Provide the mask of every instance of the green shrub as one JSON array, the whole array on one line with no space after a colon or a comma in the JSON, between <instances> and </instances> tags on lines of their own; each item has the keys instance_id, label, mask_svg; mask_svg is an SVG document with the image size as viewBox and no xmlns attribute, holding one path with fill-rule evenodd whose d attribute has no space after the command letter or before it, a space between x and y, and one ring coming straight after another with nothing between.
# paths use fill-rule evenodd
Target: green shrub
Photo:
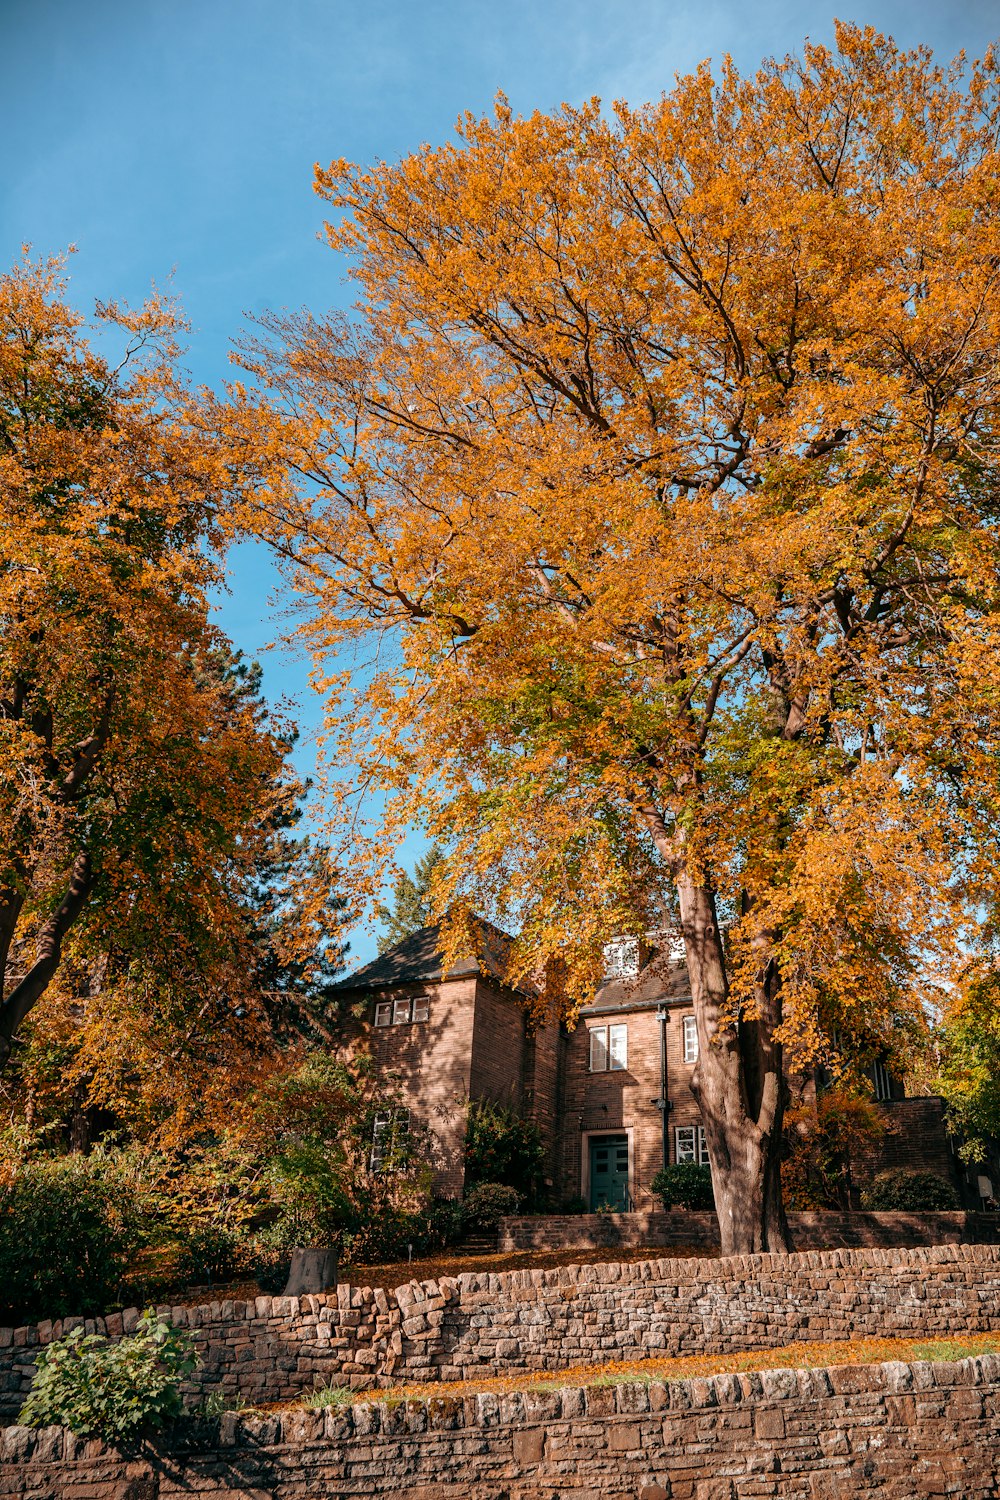
<instances>
[{"instance_id":1,"label":"green shrub","mask_svg":"<svg viewBox=\"0 0 1000 1500\"><path fill-rule=\"evenodd\" d=\"M245 1267L247 1244L232 1230L221 1225L197 1224L190 1229L183 1242L175 1267L178 1284L184 1286L218 1283L231 1280Z\"/></svg>"},{"instance_id":2,"label":"green shrub","mask_svg":"<svg viewBox=\"0 0 1000 1500\"><path fill-rule=\"evenodd\" d=\"M678 1207L690 1210L711 1210L715 1207L710 1168L693 1162L681 1162L658 1170L652 1179L651 1190L661 1198L665 1211Z\"/></svg>"},{"instance_id":3,"label":"green shrub","mask_svg":"<svg viewBox=\"0 0 1000 1500\"><path fill-rule=\"evenodd\" d=\"M102 1311L116 1301L129 1260L140 1241L139 1216L129 1182L103 1156L36 1159L23 1164L0 1181L0 1322L17 1323Z\"/></svg>"},{"instance_id":4,"label":"green shrub","mask_svg":"<svg viewBox=\"0 0 1000 1500\"><path fill-rule=\"evenodd\" d=\"M862 1207L869 1210L922 1212L957 1209L961 1206L954 1188L947 1180L932 1172L896 1168L879 1173L870 1187L862 1193Z\"/></svg>"},{"instance_id":5,"label":"green shrub","mask_svg":"<svg viewBox=\"0 0 1000 1500\"><path fill-rule=\"evenodd\" d=\"M481 1184L502 1184L517 1190L522 1199L533 1201L541 1181L544 1156L544 1147L539 1129L534 1123L523 1119L510 1107L479 1099L470 1105L465 1138L466 1185L471 1188Z\"/></svg>"},{"instance_id":6,"label":"green shrub","mask_svg":"<svg viewBox=\"0 0 1000 1500\"><path fill-rule=\"evenodd\" d=\"M565 1199L561 1206L560 1212L565 1215L579 1215L588 1212L588 1206L585 1199L581 1196L575 1195Z\"/></svg>"},{"instance_id":7,"label":"green shrub","mask_svg":"<svg viewBox=\"0 0 1000 1500\"><path fill-rule=\"evenodd\" d=\"M94 1435L109 1441L127 1440L145 1429L158 1428L182 1411L181 1383L198 1366L190 1335L157 1318L151 1309L142 1315L134 1333L115 1342L79 1329L40 1350L32 1389L18 1419L24 1425L39 1427L61 1425L80 1435Z\"/></svg>"},{"instance_id":8,"label":"green shrub","mask_svg":"<svg viewBox=\"0 0 1000 1500\"><path fill-rule=\"evenodd\" d=\"M467 1194L463 1206L465 1227L475 1233L495 1233L502 1217L516 1214L520 1205L520 1198L515 1189L505 1184L493 1183L480 1183Z\"/></svg>"}]
</instances>

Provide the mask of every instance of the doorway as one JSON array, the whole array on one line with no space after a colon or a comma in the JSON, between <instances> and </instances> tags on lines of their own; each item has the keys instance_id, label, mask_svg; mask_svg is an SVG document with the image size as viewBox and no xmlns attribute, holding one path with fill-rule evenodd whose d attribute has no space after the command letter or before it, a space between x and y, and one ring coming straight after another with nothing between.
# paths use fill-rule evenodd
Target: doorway
<instances>
[{"instance_id":1,"label":"doorway","mask_svg":"<svg viewBox=\"0 0 1000 1500\"><path fill-rule=\"evenodd\" d=\"M627 1134L594 1136L590 1138L589 1147L590 1212L595 1212L602 1207L617 1212L626 1211L628 1203L628 1166L629 1150Z\"/></svg>"}]
</instances>

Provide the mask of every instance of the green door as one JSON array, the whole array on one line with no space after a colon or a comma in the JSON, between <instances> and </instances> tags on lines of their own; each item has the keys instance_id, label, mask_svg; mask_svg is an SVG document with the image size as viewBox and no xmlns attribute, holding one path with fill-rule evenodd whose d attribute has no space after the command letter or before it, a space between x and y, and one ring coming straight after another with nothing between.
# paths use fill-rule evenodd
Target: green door
<instances>
[{"instance_id":1,"label":"green door","mask_svg":"<svg viewBox=\"0 0 1000 1500\"><path fill-rule=\"evenodd\" d=\"M614 1211L625 1211L628 1203L628 1139L626 1135L592 1137L590 1141L590 1211L595 1212L602 1207L607 1207Z\"/></svg>"}]
</instances>

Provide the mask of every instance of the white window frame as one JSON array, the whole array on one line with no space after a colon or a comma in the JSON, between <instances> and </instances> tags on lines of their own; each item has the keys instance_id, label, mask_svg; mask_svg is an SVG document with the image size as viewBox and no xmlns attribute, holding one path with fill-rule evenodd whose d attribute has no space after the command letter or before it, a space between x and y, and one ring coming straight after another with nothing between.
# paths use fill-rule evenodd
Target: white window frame
<instances>
[{"instance_id":1,"label":"white window frame","mask_svg":"<svg viewBox=\"0 0 1000 1500\"><path fill-rule=\"evenodd\" d=\"M413 998L412 1007L411 1019L413 1023L421 1023L429 1021L430 996L418 996Z\"/></svg>"},{"instance_id":2,"label":"white window frame","mask_svg":"<svg viewBox=\"0 0 1000 1500\"><path fill-rule=\"evenodd\" d=\"M372 1147L369 1166L372 1173L382 1170L387 1155L408 1135L410 1127L410 1111L408 1107L401 1106L394 1109L387 1108L376 1111L373 1124Z\"/></svg>"},{"instance_id":3,"label":"white window frame","mask_svg":"<svg viewBox=\"0 0 1000 1500\"><path fill-rule=\"evenodd\" d=\"M881 1060L876 1060L872 1067L874 1098L876 1102L887 1102L892 1100L892 1076L886 1064Z\"/></svg>"},{"instance_id":4,"label":"white window frame","mask_svg":"<svg viewBox=\"0 0 1000 1500\"><path fill-rule=\"evenodd\" d=\"M390 1026L392 1021L392 1002L380 1002L375 1005L374 1018L374 1024L377 1028L381 1028Z\"/></svg>"},{"instance_id":5,"label":"white window frame","mask_svg":"<svg viewBox=\"0 0 1000 1500\"><path fill-rule=\"evenodd\" d=\"M411 1017L412 1003L409 997L398 998L393 1001L393 1014L392 1025L409 1024Z\"/></svg>"},{"instance_id":6,"label":"white window frame","mask_svg":"<svg viewBox=\"0 0 1000 1500\"><path fill-rule=\"evenodd\" d=\"M388 1109L375 1111L373 1126L372 1147L370 1157L370 1171L374 1173L380 1170L391 1144L392 1133L393 1111Z\"/></svg>"},{"instance_id":7,"label":"white window frame","mask_svg":"<svg viewBox=\"0 0 1000 1500\"><path fill-rule=\"evenodd\" d=\"M710 1163L704 1129L701 1125L675 1126L675 1163L690 1162L701 1165L709 1165ZM684 1143L682 1148L682 1137Z\"/></svg>"},{"instance_id":8,"label":"white window frame","mask_svg":"<svg viewBox=\"0 0 1000 1500\"><path fill-rule=\"evenodd\" d=\"M696 1018L692 1015L683 1016L682 1027L683 1053L683 1062L688 1065L692 1065L698 1061L699 1050Z\"/></svg>"},{"instance_id":9,"label":"white window frame","mask_svg":"<svg viewBox=\"0 0 1000 1500\"><path fill-rule=\"evenodd\" d=\"M628 979L637 977L640 971L640 947L638 938L625 935L614 938L603 946L604 979Z\"/></svg>"},{"instance_id":10,"label":"white window frame","mask_svg":"<svg viewBox=\"0 0 1000 1500\"><path fill-rule=\"evenodd\" d=\"M628 1065L628 1032L627 1023L616 1023L589 1028L589 1071L593 1073L609 1071L625 1071Z\"/></svg>"}]
</instances>

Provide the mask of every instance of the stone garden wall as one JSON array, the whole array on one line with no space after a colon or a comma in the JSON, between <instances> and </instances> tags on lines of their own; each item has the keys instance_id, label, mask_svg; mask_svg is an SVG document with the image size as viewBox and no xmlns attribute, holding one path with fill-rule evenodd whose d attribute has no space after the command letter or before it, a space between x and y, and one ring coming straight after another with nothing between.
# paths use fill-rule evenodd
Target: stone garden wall
<instances>
[{"instance_id":1,"label":"stone garden wall","mask_svg":"<svg viewBox=\"0 0 1000 1500\"><path fill-rule=\"evenodd\" d=\"M209 1494L216 1500L306 1500L391 1494L402 1500L605 1500L751 1500L779 1495L785 1500L836 1500L859 1492L889 1500L923 1500L950 1495L975 1500L996 1496L1000 1459L1000 1357L988 1356L952 1364L902 1364L806 1371L779 1370L670 1383L437 1399L265 1417L226 1417L159 1448L125 1455L53 1428L37 1434L16 1426L0 1434L0 1500L171 1500Z\"/></svg>"},{"instance_id":2,"label":"stone garden wall","mask_svg":"<svg viewBox=\"0 0 1000 1500\"><path fill-rule=\"evenodd\" d=\"M501 1251L612 1248L660 1248L713 1251L719 1247L718 1221L714 1213L637 1212L625 1214L550 1215L502 1219L498 1245ZM830 1212L794 1213L787 1216L795 1250L853 1247L909 1247L955 1243L997 1243L1000 1239L1000 1215L961 1211L918 1213L853 1211L842 1213Z\"/></svg>"},{"instance_id":3,"label":"stone garden wall","mask_svg":"<svg viewBox=\"0 0 1000 1500\"><path fill-rule=\"evenodd\" d=\"M401 1379L443 1381L486 1374L563 1370L574 1363L761 1349L800 1340L839 1340L864 1335L920 1337L1000 1329L1000 1246L946 1245L908 1250L842 1250L720 1259L655 1260L497 1273L485 1272L402 1286L391 1292L343 1286L326 1297L270 1298L159 1310L179 1326L192 1329L203 1362L190 1396L214 1389L258 1403L289 1399L331 1382L384 1386ZM13 1421L29 1388L37 1349L80 1320L0 1331L0 1418ZM134 1310L87 1324L114 1337L132 1328L139 1314Z\"/></svg>"}]
</instances>

